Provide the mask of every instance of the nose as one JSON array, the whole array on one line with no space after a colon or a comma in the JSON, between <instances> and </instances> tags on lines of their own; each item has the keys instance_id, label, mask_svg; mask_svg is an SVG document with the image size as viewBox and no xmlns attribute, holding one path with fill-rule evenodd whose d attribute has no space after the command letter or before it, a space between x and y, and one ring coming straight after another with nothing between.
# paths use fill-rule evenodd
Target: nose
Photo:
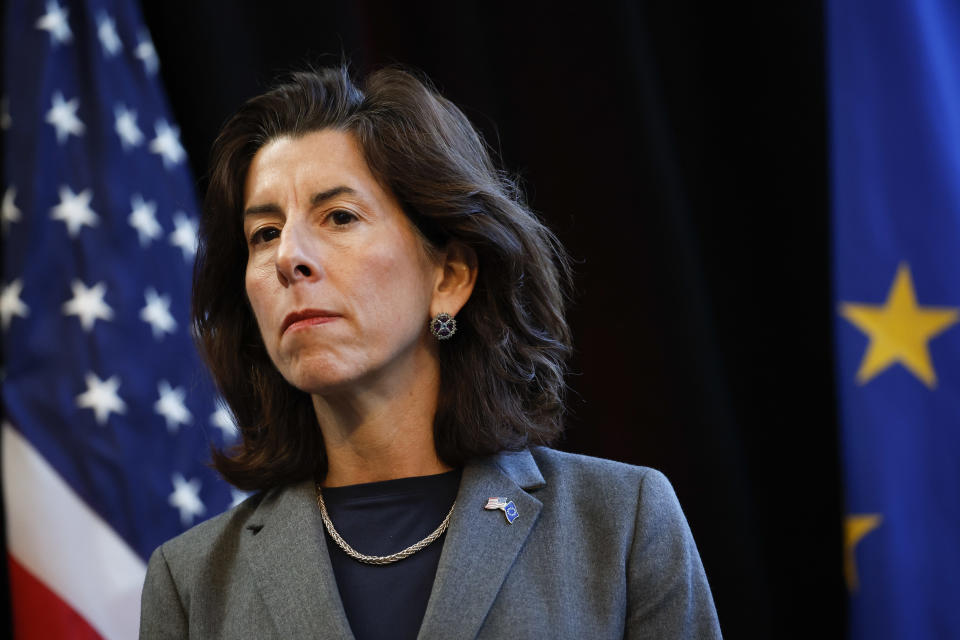
<instances>
[{"instance_id":1,"label":"nose","mask_svg":"<svg viewBox=\"0 0 960 640\"><path fill-rule=\"evenodd\" d=\"M275 262L278 279L283 286L289 286L298 282L315 280L321 278L321 267L309 240L309 236L296 224L284 224L279 238Z\"/></svg>"}]
</instances>

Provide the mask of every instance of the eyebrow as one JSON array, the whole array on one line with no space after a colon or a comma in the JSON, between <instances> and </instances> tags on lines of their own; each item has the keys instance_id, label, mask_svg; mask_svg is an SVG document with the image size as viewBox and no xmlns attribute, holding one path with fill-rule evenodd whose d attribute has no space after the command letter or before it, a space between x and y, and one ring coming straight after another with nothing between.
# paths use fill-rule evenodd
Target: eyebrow
<instances>
[{"instance_id":1,"label":"eyebrow","mask_svg":"<svg viewBox=\"0 0 960 640\"><path fill-rule=\"evenodd\" d=\"M339 185L329 189L313 194L310 199L311 207L315 207L320 205L331 199L341 195L357 195L356 190L344 185ZM279 213L281 210L279 206L273 203L260 204L249 207L244 210L244 217L249 216L267 213Z\"/></svg>"}]
</instances>

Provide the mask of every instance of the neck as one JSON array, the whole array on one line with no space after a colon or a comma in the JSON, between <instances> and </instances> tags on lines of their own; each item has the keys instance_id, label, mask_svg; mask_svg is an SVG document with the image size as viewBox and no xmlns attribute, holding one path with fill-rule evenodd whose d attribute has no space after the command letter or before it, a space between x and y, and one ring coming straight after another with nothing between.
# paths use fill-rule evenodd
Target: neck
<instances>
[{"instance_id":1,"label":"neck","mask_svg":"<svg viewBox=\"0 0 960 640\"><path fill-rule=\"evenodd\" d=\"M334 394L313 394L313 404L324 439L328 470L321 484L326 487L333 487L442 473L453 469L440 460L436 452L433 434L433 423L436 411L439 386L439 366L432 366L413 375L392 376L389 382L381 381Z\"/></svg>"}]
</instances>

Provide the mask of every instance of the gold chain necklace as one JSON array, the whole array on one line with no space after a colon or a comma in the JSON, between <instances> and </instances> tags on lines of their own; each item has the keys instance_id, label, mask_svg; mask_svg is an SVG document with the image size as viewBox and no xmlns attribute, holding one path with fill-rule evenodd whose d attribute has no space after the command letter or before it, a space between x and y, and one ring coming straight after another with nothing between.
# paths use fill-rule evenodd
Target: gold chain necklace
<instances>
[{"instance_id":1,"label":"gold chain necklace","mask_svg":"<svg viewBox=\"0 0 960 640\"><path fill-rule=\"evenodd\" d=\"M328 514L319 483L315 483L317 502L323 523L330 536L347 555L360 562L373 565L386 565L406 558L428 546L447 530L451 516L456 504L456 500L444 519L438 527L425 538L396 553L384 556L374 556L362 554L353 549L340 535L335 528Z\"/></svg>"}]
</instances>

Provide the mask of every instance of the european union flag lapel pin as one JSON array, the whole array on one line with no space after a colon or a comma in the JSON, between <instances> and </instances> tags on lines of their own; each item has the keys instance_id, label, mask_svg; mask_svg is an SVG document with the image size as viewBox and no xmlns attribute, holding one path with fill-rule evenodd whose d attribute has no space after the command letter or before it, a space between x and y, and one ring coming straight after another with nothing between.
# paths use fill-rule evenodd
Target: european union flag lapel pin
<instances>
[{"instance_id":1,"label":"european union flag lapel pin","mask_svg":"<svg viewBox=\"0 0 960 640\"><path fill-rule=\"evenodd\" d=\"M502 510L508 523L512 524L515 519L520 515L514 503L506 498L500 497L490 497L487 502L484 508L488 510Z\"/></svg>"}]
</instances>

